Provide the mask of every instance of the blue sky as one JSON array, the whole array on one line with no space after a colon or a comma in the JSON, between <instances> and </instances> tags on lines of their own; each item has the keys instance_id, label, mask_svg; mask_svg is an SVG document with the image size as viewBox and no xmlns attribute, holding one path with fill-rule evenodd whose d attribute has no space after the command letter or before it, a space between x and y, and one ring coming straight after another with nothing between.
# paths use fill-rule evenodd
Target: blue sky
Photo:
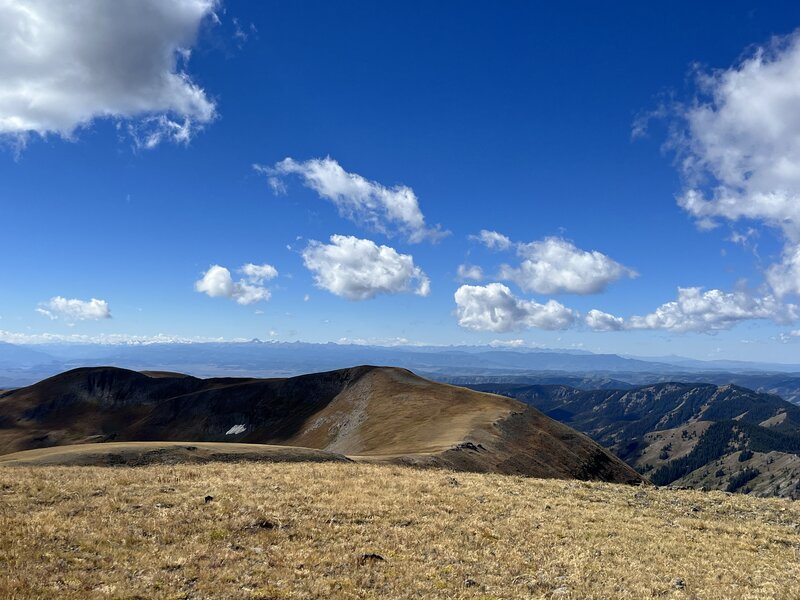
<instances>
[{"instance_id":1,"label":"blue sky","mask_svg":"<svg viewBox=\"0 0 800 600\"><path fill-rule=\"evenodd\" d=\"M800 12L795 3L599 3L438 3L214 2L207 0L121 2L113 12L101 0L88 0L71 10L58 3L13 1L0 10L1 52L11 58L0 70L0 206L4 217L0 299L0 340L24 341L150 337L398 342L441 344L507 343L638 354L785 361L800 360L800 175L800 66L797 36ZM274 267L254 276L236 270L247 264ZM30 14L38 15L40 32L31 35Z\"/></svg>"}]
</instances>

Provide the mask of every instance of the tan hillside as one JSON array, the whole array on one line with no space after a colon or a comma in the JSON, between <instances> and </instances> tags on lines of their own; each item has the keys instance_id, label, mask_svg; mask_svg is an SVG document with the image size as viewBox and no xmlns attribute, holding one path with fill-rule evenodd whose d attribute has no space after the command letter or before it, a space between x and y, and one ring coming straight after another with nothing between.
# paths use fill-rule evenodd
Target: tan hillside
<instances>
[{"instance_id":1,"label":"tan hillside","mask_svg":"<svg viewBox=\"0 0 800 600\"><path fill-rule=\"evenodd\" d=\"M474 471L635 483L643 479L631 468L585 436L515 400L425 380L402 368L362 367L285 379L202 379L169 373L142 373L107 367L70 371L0 397L0 412L5 427L0 428L0 452L9 453L23 450L92 443L104 448L110 442L230 442L310 448L363 461L393 462ZM108 450L114 457L99 457L98 465L115 461L141 463L141 456ZM172 463L186 454L172 451L168 458ZM62 460L69 464L76 456L70 455ZM51 454L50 463L59 460Z\"/></svg>"},{"instance_id":2,"label":"tan hillside","mask_svg":"<svg viewBox=\"0 0 800 600\"><path fill-rule=\"evenodd\" d=\"M23 451L0 456L0 466L62 465L67 466L139 466L163 464L254 461L259 462L350 462L346 457L337 454L306 448L257 444L192 442L109 442L101 444L80 444Z\"/></svg>"},{"instance_id":3,"label":"tan hillside","mask_svg":"<svg viewBox=\"0 0 800 600\"><path fill-rule=\"evenodd\" d=\"M796 599L800 588L800 504L788 500L585 482L413 469L386 465L322 463L215 463L206 465L150 466L133 469L85 467L0 467L0 502L3 526L0 530L0 598L208 598L233 599L376 598L605 598Z\"/></svg>"}]
</instances>

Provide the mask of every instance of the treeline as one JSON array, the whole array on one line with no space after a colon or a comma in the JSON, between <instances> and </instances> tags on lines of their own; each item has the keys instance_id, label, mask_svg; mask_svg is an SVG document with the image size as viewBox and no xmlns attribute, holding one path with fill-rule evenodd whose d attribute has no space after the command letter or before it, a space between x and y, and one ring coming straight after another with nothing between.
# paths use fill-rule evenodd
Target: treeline
<instances>
[{"instance_id":1,"label":"treeline","mask_svg":"<svg viewBox=\"0 0 800 600\"><path fill-rule=\"evenodd\" d=\"M760 426L738 421L726 421L712 424L700 438L694 448L688 455L672 461L656 470L650 478L655 485L666 485L738 449L744 451L740 458L741 463L752 457L753 452L767 453L774 451L800 455L800 435L777 432Z\"/></svg>"},{"instance_id":2,"label":"treeline","mask_svg":"<svg viewBox=\"0 0 800 600\"><path fill-rule=\"evenodd\" d=\"M674 460L659 468L650 478L655 485L666 485L717 459L730 452L730 442L736 438L736 422L728 422L713 423L702 435L693 449L688 455Z\"/></svg>"},{"instance_id":3,"label":"treeline","mask_svg":"<svg viewBox=\"0 0 800 600\"><path fill-rule=\"evenodd\" d=\"M760 471L758 469L750 468L746 468L730 478L726 491L731 492L736 492L750 481L760 475Z\"/></svg>"}]
</instances>

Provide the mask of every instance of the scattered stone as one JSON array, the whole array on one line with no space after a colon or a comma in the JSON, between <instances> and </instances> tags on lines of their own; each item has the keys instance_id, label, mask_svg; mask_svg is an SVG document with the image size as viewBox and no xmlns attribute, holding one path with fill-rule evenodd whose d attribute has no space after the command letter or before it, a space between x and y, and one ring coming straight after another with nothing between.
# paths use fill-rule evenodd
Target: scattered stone
<instances>
[{"instance_id":1,"label":"scattered stone","mask_svg":"<svg viewBox=\"0 0 800 600\"><path fill-rule=\"evenodd\" d=\"M212 501L214 498L214 497L210 495L206 495L204 499L204 503L208 503Z\"/></svg>"},{"instance_id":2,"label":"scattered stone","mask_svg":"<svg viewBox=\"0 0 800 600\"><path fill-rule=\"evenodd\" d=\"M566 586L561 586L553 590L552 595L555 596L562 596L567 595L570 593L570 589Z\"/></svg>"},{"instance_id":3,"label":"scattered stone","mask_svg":"<svg viewBox=\"0 0 800 600\"><path fill-rule=\"evenodd\" d=\"M376 562L381 562L385 561L384 557L376 553L364 553L359 556L358 563L360 565L365 565L369 563Z\"/></svg>"},{"instance_id":4,"label":"scattered stone","mask_svg":"<svg viewBox=\"0 0 800 600\"><path fill-rule=\"evenodd\" d=\"M457 444L455 447L456 450L469 450L477 452L481 449L483 449L482 445L477 445L469 441L468 441Z\"/></svg>"}]
</instances>

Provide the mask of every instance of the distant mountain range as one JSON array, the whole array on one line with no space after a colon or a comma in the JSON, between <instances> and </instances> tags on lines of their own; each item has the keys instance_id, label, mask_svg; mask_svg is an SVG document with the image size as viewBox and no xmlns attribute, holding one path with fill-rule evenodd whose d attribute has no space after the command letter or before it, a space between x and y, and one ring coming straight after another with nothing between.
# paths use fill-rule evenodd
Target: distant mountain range
<instances>
[{"instance_id":1,"label":"distant mountain range","mask_svg":"<svg viewBox=\"0 0 800 600\"><path fill-rule=\"evenodd\" d=\"M185 452L193 452L192 442L230 442L236 444L263 444L322 451L334 458L446 468L453 470L511 474L547 478L589 479L634 484L643 479L630 467L589 438L516 400L425 380L404 369L362 366L353 368L282 379L227 378L201 379L169 372L137 372L111 367L83 368L69 371L24 388L0 393L0 454L9 454L3 460L31 460L29 450L90 444L90 455L101 464L124 464L126 454L136 460L153 460L166 451L165 459L174 460L179 456L167 448L150 448L144 457L130 445L121 452L119 442L183 442ZM77 457L84 461L88 453L66 450L60 455L48 452L46 459L71 464ZM114 442L103 455L104 442Z\"/></svg>"},{"instance_id":2,"label":"distant mountain range","mask_svg":"<svg viewBox=\"0 0 800 600\"><path fill-rule=\"evenodd\" d=\"M237 343L70 344L41 344L22 346L0 343L0 389L20 387L72 368L102 364L137 370L169 370L201 377L287 377L369 363L405 367L431 379L458 384L474 384L487 382L564 384L581 389L618 389L659 382L734 384L779 395L787 401L800 403L800 365L737 362L733 361L701 361L675 356L648 358L591 353L579 350L505 349L480 346L425 347L411 346L369 346L350 344L273 343L255 340Z\"/></svg>"},{"instance_id":3,"label":"distant mountain range","mask_svg":"<svg viewBox=\"0 0 800 600\"><path fill-rule=\"evenodd\" d=\"M506 395L536 407L548 415L585 433L612 451L657 484L747 492L761 495L800 498L800 408L774 395L755 392L735 385L664 383L622 390L581 390L565 385L530 385L507 383L485 383L470 386L477 390Z\"/></svg>"}]
</instances>

